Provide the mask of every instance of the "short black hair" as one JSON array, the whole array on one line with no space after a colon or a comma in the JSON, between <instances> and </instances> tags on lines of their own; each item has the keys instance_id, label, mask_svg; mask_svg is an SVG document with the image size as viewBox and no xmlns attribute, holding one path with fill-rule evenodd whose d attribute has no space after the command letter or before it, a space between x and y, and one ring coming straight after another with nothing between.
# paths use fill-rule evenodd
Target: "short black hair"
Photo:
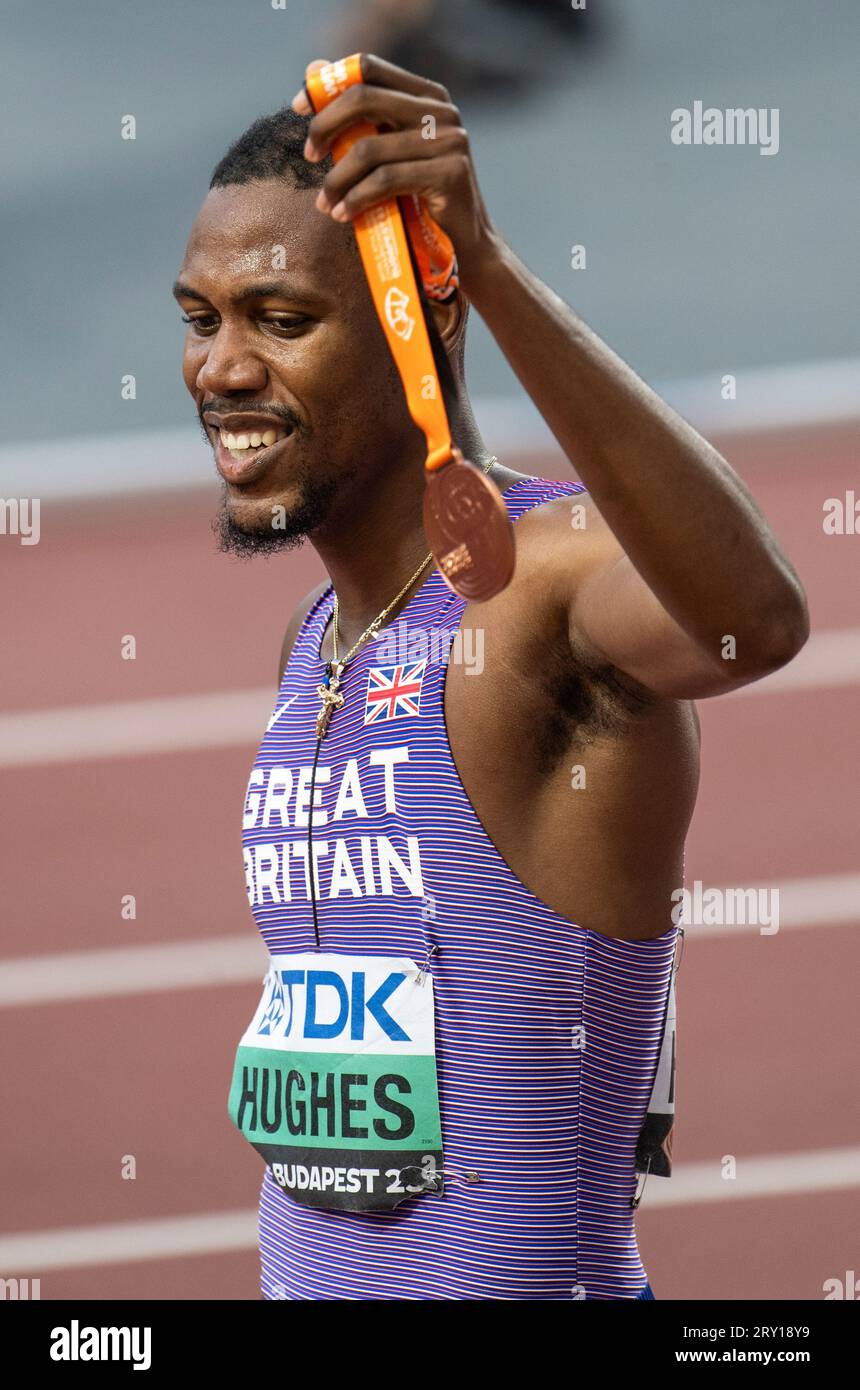
<instances>
[{"instance_id":1,"label":"short black hair","mask_svg":"<svg viewBox=\"0 0 860 1390\"><path fill-rule=\"evenodd\" d=\"M334 165L330 155L316 164L306 160L303 151L310 124L310 117L302 116L288 105L270 114L258 118L230 147L213 170L209 188L281 177L289 173L297 187L306 188L319 187Z\"/></svg>"}]
</instances>

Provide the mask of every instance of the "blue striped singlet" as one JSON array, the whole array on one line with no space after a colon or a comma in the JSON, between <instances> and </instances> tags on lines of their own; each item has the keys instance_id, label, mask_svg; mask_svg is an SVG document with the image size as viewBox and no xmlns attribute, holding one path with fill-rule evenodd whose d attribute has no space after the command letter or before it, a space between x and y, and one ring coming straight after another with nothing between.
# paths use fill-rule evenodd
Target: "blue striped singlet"
<instances>
[{"instance_id":1,"label":"blue striped singlet","mask_svg":"<svg viewBox=\"0 0 860 1390\"><path fill-rule=\"evenodd\" d=\"M408 631L407 671L396 676L380 656L380 637L358 652L343 675L344 707L335 712L319 754L313 815L321 951L430 960L436 998L437 1060L446 1182L444 1196L413 1196L392 1211L364 1213L319 1210L300 1205L264 1170L259 1212L262 1292L267 1299L502 1299L506 1300L635 1299L647 1286L633 1225L634 1150L654 1080L677 928L652 941L628 942L605 937L560 916L522 884L496 849L469 801L451 754L442 707L447 655L465 605L434 570L388 630ZM250 780L243 839L248 895L260 931L270 953L313 951L315 946L308 877L309 776L316 748L315 723L324 668L318 651L335 599L330 585L301 625ZM512 521L543 502L584 491L581 484L526 477L504 494ZM367 700L381 677L420 686L418 695Z\"/></svg>"}]
</instances>

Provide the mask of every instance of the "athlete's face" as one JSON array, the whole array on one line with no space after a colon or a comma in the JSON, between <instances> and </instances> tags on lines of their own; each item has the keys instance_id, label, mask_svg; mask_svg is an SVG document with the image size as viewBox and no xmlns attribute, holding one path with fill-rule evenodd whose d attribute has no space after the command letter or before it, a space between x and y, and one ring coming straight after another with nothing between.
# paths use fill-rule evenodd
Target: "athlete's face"
<instances>
[{"instance_id":1,"label":"athlete's face","mask_svg":"<svg viewBox=\"0 0 860 1390\"><path fill-rule=\"evenodd\" d=\"M193 226L175 293L189 322L183 357L183 374L226 487L220 526L223 547L239 551L270 550L293 544L348 507L351 494L406 450L422 452L371 297L349 229L314 208L316 189L296 189L288 179L253 182L210 190Z\"/></svg>"}]
</instances>

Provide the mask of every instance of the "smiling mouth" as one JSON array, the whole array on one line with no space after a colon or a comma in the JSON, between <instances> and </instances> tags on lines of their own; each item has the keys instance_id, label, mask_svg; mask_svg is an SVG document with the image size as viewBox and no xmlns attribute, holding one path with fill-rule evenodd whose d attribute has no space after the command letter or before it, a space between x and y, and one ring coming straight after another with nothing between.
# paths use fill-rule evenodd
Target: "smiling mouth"
<instances>
[{"instance_id":1,"label":"smiling mouth","mask_svg":"<svg viewBox=\"0 0 860 1390\"><path fill-rule=\"evenodd\" d=\"M290 430L269 428L264 431L251 431L235 433L220 429L219 434L220 441L223 446L233 457L240 459L251 456L255 453L274 444L287 437Z\"/></svg>"},{"instance_id":2,"label":"smiling mouth","mask_svg":"<svg viewBox=\"0 0 860 1390\"><path fill-rule=\"evenodd\" d=\"M237 485L246 485L256 482L265 472L278 450L292 435L292 429L272 428L262 431L247 431L235 434L222 429L218 430L215 445L216 468L227 482Z\"/></svg>"}]
</instances>

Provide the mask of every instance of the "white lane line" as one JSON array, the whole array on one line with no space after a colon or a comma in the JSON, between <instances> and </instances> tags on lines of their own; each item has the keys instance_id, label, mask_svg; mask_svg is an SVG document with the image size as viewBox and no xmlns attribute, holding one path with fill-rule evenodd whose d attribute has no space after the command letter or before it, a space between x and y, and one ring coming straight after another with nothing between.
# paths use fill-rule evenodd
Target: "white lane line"
<instances>
[{"instance_id":1,"label":"white lane line","mask_svg":"<svg viewBox=\"0 0 860 1390\"><path fill-rule=\"evenodd\" d=\"M155 1259L201 1255L253 1249L257 1242L258 1220L256 1211L244 1209L227 1212L29 1232L0 1238L0 1272L7 1280L28 1272L38 1275L48 1270L131 1263Z\"/></svg>"},{"instance_id":2,"label":"white lane line","mask_svg":"<svg viewBox=\"0 0 860 1390\"><path fill-rule=\"evenodd\" d=\"M777 880L761 884L754 883L747 877L729 886L703 881L703 893L712 887L718 889L721 903L726 904L735 900L728 895L751 889L765 895L763 901L768 906L770 890L778 890L778 930L819 927L860 922L860 872L837 875L823 875L797 879ZM688 942L707 936L749 936L761 933L758 924L708 923L702 922L686 928ZM692 895L695 876L688 866L686 888ZM779 934L765 931L766 936Z\"/></svg>"},{"instance_id":3,"label":"white lane line","mask_svg":"<svg viewBox=\"0 0 860 1390\"><path fill-rule=\"evenodd\" d=\"M268 967L269 953L251 924L245 934L142 946L130 946L0 960L0 1007L50 1003L85 998L98 998L261 981Z\"/></svg>"},{"instance_id":4,"label":"white lane line","mask_svg":"<svg viewBox=\"0 0 860 1390\"><path fill-rule=\"evenodd\" d=\"M0 1270L6 1279L31 1274L38 1277L54 1269L134 1263L154 1259L173 1258L255 1249L258 1236L257 1211L252 1209L227 1212L21 1233L0 1238ZM721 1157L711 1162L677 1166L671 1179L648 1179L641 1210L775 1196L808 1194L860 1187L860 1148L844 1148L753 1157L737 1159L737 1177L731 1180L721 1178Z\"/></svg>"},{"instance_id":5,"label":"white lane line","mask_svg":"<svg viewBox=\"0 0 860 1390\"><path fill-rule=\"evenodd\" d=\"M860 1187L860 1148L852 1147L737 1158L735 1178L723 1178L722 1155L710 1162L677 1166L671 1179L648 1178L641 1207L663 1207L837 1190Z\"/></svg>"},{"instance_id":6,"label":"white lane line","mask_svg":"<svg viewBox=\"0 0 860 1390\"><path fill-rule=\"evenodd\" d=\"M277 695L273 686L218 693L208 693L0 714L0 766L12 767L233 746L254 746L272 715ZM734 692L729 696L764 695L860 683L860 628L815 633L793 663L773 675Z\"/></svg>"},{"instance_id":7,"label":"white lane line","mask_svg":"<svg viewBox=\"0 0 860 1390\"><path fill-rule=\"evenodd\" d=\"M860 413L860 358L854 357L750 369L738 374L739 386L737 400L723 400L718 372L652 382L654 391L701 432L720 439L800 427L830 426L858 420ZM477 398L474 403L482 434L489 447L501 455L546 453L561 461L558 443L528 396L519 395Z\"/></svg>"},{"instance_id":8,"label":"white lane line","mask_svg":"<svg viewBox=\"0 0 860 1390\"><path fill-rule=\"evenodd\" d=\"M16 712L0 716L0 766L19 766L243 745L257 743L274 708L277 692L271 687L56 708L30 712Z\"/></svg>"},{"instance_id":9,"label":"white lane line","mask_svg":"<svg viewBox=\"0 0 860 1390\"><path fill-rule=\"evenodd\" d=\"M182 941L0 959L0 1007L17 1007L88 998L105 998L171 990L242 984L263 979L270 957L250 922L246 933ZM773 888L779 889L779 929L805 929L860 922L860 873L782 880L763 885L737 884L728 889L719 884L725 902L733 888L755 888L767 894ZM759 936L758 924L695 924L686 928L688 945L703 937ZM688 874L687 888L692 892L694 879ZM703 889L719 886L704 882Z\"/></svg>"},{"instance_id":10,"label":"white lane line","mask_svg":"<svg viewBox=\"0 0 860 1390\"><path fill-rule=\"evenodd\" d=\"M784 430L792 427L826 425L856 420L860 411L860 356L754 368L738 372L739 390L737 400L725 401L716 386L714 372L665 383L657 392L701 431L723 436L763 430Z\"/></svg>"},{"instance_id":11,"label":"white lane line","mask_svg":"<svg viewBox=\"0 0 860 1390\"><path fill-rule=\"evenodd\" d=\"M789 665L763 679L732 692L732 697L747 695L766 695L785 692L848 685L860 682L860 628L816 632L811 635L806 645Z\"/></svg>"}]
</instances>

